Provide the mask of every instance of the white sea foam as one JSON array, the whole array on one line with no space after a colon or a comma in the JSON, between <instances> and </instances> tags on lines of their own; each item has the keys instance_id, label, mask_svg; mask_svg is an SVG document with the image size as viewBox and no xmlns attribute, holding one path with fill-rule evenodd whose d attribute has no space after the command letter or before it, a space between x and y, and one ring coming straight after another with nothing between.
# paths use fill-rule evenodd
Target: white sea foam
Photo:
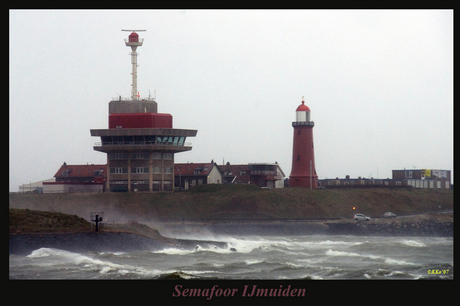
<instances>
[{"instance_id":1,"label":"white sea foam","mask_svg":"<svg viewBox=\"0 0 460 306\"><path fill-rule=\"evenodd\" d=\"M364 242L359 242L341 241L335 241L327 240L325 241L313 242L313 244L324 245L347 245L351 246L358 245L362 244Z\"/></svg>"},{"instance_id":2,"label":"white sea foam","mask_svg":"<svg viewBox=\"0 0 460 306\"><path fill-rule=\"evenodd\" d=\"M404 240L400 242L402 243L409 246L416 247L423 247L427 246L423 243L418 241L412 240Z\"/></svg>"},{"instance_id":3,"label":"white sea foam","mask_svg":"<svg viewBox=\"0 0 460 306\"><path fill-rule=\"evenodd\" d=\"M285 262L284 265L290 268L301 268L305 266L302 265L289 262Z\"/></svg>"},{"instance_id":4,"label":"white sea foam","mask_svg":"<svg viewBox=\"0 0 460 306\"><path fill-rule=\"evenodd\" d=\"M62 250L50 248L42 248L35 250L29 255L25 257L30 258L37 258L53 256L61 256L66 257L71 256L76 253L74 253Z\"/></svg>"},{"instance_id":5,"label":"white sea foam","mask_svg":"<svg viewBox=\"0 0 460 306\"><path fill-rule=\"evenodd\" d=\"M80 266L84 270L98 272L101 274L106 274L112 272L117 272L122 274L133 273L143 275L159 274L159 270L152 271L148 271L143 268L136 267L131 265L125 265L114 263L110 261L92 258L88 256L63 250L50 248L41 248L34 251L26 257L32 259L47 259L49 265L51 263L54 265L63 264Z\"/></svg>"},{"instance_id":6,"label":"white sea foam","mask_svg":"<svg viewBox=\"0 0 460 306\"><path fill-rule=\"evenodd\" d=\"M167 248L160 250L152 251L152 253L157 254L179 255L188 255L199 252L206 252L225 253L233 252L229 250L231 249L229 248L219 248L215 247L211 248L204 248L198 245L194 249L190 249L186 250L187 249L173 248Z\"/></svg>"},{"instance_id":7,"label":"white sea foam","mask_svg":"<svg viewBox=\"0 0 460 306\"><path fill-rule=\"evenodd\" d=\"M251 260L245 260L245 263L248 265L256 264L264 262L265 259L253 259Z\"/></svg>"},{"instance_id":8,"label":"white sea foam","mask_svg":"<svg viewBox=\"0 0 460 306\"><path fill-rule=\"evenodd\" d=\"M330 249L326 251L326 255L331 256L338 256L357 257L361 257L373 259L382 259L382 257L374 255L366 254L360 254L351 252L337 251L335 251Z\"/></svg>"},{"instance_id":9,"label":"white sea foam","mask_svg":"<svg viewBox=\"0 0 460 306\"><path fill-rule=\"evenodd\" d=\"M385 261L385 263L393 265L416 265L413 263L402 260L398 260L389 258L386 258Z\"/></svg>"},{"instance_id":10,"label":"white sea foam","mask_svg":"<svg viewBox=\"0 0 460 306\"><path fill-rule=\"evenodd\" d=\"M159 254L178 255L187 255L192 253L196 251L194 250L187 250L175 248L166 248L164 249L151 252L154 253Z\"/></svg>"},{"instance_id":11,"label":"white sea foam","mask_svg":"<svg viewBox=\"0 0 460 306\"><path fill-rule=\"evenodd\" d=\"M340 251L335 251L330 249L328 250L327 250L325 254L329 256L363 256L361 255L356 253Z\"/></svg>"}]
</instances>

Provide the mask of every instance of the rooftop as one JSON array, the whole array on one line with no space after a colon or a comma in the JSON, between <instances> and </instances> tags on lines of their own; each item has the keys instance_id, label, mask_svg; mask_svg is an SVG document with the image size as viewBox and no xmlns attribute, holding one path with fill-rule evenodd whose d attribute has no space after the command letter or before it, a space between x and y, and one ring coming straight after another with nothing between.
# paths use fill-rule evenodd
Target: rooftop
<instances>
[{"instance_id":1,"label":"rooftop","mask_svg":"<svg viewBox=\"0 0 460 306\"><path fill-rule=\"evenodd\" d=\"M208 175L216 164L210 163L176 163L174 166L174 175L191 176L195 175L204 176Z\"/></svg>"},{"instance_id":2,"label":"rooftop","mask_svg":"<svg viewBox=\"0 0 460 306\"><path fill-rule=\"evenodd\" d=\"M304 104L306 103L303 101L302 100L302 104L298 106L299 107L295 110L298 111L306 111L310 112L310 110L308 106Z\"/></svg>"},{"instance_id":3,"label":"rooftop","mask_svg":"<svg viewBox=\"0 0 460 306\"><path fill-rule=\"evenodd\" d=\"M68 178L77 177L90 177L101 176L102 174L107 172L107 165L103 164L98 164L76 165L67 165L65 162L56 173L53 177L70 177ZM100 175L95 175L95 171L103 171L98 173Z\"/></svg>"}]
</instances>

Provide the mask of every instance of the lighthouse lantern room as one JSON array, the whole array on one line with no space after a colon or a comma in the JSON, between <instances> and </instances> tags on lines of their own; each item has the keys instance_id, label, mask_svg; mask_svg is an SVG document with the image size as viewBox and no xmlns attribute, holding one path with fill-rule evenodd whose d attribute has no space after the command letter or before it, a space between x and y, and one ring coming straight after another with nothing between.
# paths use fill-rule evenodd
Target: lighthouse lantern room
<instances>
[{"instance_id":1,"label":"lighthouse lantern room","mask_svg":"<svg viewBox=\"0 0 460 306\"><path fill-rule=\"evenodd\" d=\"M296 110L296 122L309 122L310 120L310 110L308 106L306 106L304 101L302 101L302 103Z\"/></svg>"}]
</instances>

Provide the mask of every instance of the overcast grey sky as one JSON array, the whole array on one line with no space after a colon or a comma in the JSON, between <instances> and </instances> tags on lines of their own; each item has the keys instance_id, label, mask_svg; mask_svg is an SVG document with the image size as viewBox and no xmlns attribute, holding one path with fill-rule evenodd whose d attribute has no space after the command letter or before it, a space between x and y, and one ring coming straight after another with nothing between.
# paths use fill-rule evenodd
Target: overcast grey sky
<instances>
[{"instance_id":1,"label":"overcast grey sky","mask_svg":"<svg viewBox=\"0 0 460 306\"><path fill-rule=\"evenodd\" d=\"M106 163L106 155L92 149L99 138L91 137L89 129L108 128L108 102L119 95L130 97L131 81L130 49L123 44L129 33L120 29L147 29L139 35L145 39L142 47L138 48L138 88L142 97L155 92L159 112L172 114L175 128L198 129L197 137L187 139L194 145L192 151L176 154L175 162L208 162L213 159L218 163L278 162L288 178L291 169L292 139L295 110L304 96L315 124L314 133L316 168L319 178L353 176L390 178L392 169L412 168L453 169L453 11L442 10L143 10L11 10L9 40L9 165L10 191L17 191L20 184L51 178L65 160L68 164Z\"/></svg>"}]
</instances>

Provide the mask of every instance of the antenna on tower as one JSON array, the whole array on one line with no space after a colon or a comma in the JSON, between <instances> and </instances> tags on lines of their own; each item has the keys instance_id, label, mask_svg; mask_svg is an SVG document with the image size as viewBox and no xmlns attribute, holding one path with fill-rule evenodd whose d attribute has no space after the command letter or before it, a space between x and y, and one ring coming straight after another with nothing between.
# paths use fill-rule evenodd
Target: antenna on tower
<instances>
[{"instance_id":1,"label":"antenna on tower","mask_svg":"<svg viewBox=\"0 0 460 306\"><path fill-rule=\"evenodd\" d=\"M137 100L138 96L137 83L137 53L136 51L138 46L142 46L143 42L143 39L139 39L139 35L135 32L142 32L147 30L140 30L122 29L122 31L124 31L133 32L130 34L128 39L125 39L125 42L126 46L130 46L132 51L131 53L132 75L132 87L131 96L132 100Z\"/></svg>"}]
</instances>

